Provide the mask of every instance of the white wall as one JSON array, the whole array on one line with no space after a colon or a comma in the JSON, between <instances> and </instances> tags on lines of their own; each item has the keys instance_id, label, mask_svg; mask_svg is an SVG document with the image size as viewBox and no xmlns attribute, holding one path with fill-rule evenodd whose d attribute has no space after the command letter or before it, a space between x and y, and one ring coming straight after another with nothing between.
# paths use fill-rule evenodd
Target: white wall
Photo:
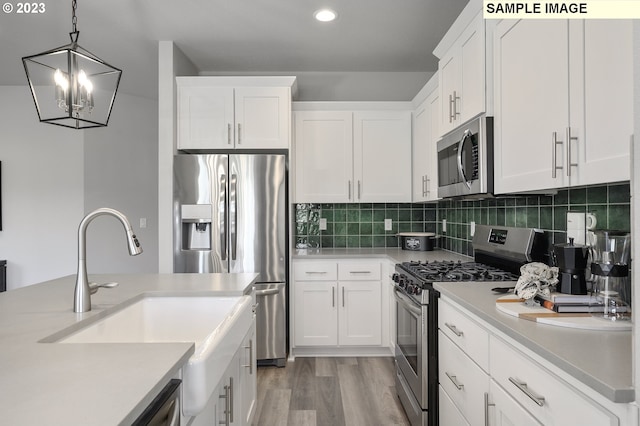
<instances>
[{"instance_id":1,"label":"white wall","mask_svg":"<svg viewBox=\"0 0 640 426\"><path fill-rule=\"evenodd\" d=\"M27 87L0 86L0 160L2 164L2 230L0 234L0 259L7 259L7 288L13 289L56 277L75 273L77 254L76 236L78 223L83 218L83 132L56 126L39 123L31 94Z\"/></svg>"}]
</instances>

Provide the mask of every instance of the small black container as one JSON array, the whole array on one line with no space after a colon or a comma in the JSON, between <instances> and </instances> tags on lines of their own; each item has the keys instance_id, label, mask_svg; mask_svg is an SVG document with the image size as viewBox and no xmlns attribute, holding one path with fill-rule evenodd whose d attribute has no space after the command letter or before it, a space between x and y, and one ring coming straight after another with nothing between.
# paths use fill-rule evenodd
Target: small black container
<instances>
[{"instance_id":1,"label":"small black container","mask_svg":"<svg viewBox=\"0 0 640 426\"><path fill-rule=\"evenodd\" d=\"M415 232L405 232L396 234L400 238L402 250L419 251L433 251L437 246L437 241L439 237L433 233Z\"/></svg>"}]
</instances>

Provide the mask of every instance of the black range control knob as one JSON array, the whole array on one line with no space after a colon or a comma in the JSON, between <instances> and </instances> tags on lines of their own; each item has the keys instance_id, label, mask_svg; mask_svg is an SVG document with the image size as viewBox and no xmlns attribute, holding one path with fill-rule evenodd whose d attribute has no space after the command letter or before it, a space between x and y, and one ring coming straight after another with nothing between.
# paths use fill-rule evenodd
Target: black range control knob
<instances>
[{"instance_id":1,"label":"black range control knob","mask_svg":"<svg viewBox=\"0 0 640 426\"><path fill-rule=\"evenodd\" d=\"M422 288L418 286L416 286L414 290L413 294L418 295L420 295L422 292Z\"/></svg>"},{"instance_id":2,"label":"black range control knob","mask_svg":"<svg viewBox=\"0 0 640 426\"><path fill-rule=\"evenodd\" d=\"M399 282L399 277L401 276L397 273L393 273L392 276L392 280L397 283Z\"/></svg>"}]
</instances>

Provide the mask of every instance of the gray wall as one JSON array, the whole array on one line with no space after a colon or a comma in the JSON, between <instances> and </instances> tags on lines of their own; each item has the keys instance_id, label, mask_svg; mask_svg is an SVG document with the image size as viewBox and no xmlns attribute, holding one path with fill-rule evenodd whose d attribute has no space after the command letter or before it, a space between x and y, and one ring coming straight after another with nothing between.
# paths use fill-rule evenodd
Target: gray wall
<instances>
[{"instance_id":1,"label":"gray wall","mask_svg":"<svg viewBox=\"0 0 640 426\"><path fill-rule=\"evenodd\" d=\"M7 260L8 290L75 273L77 265L77 228L85 213L99 206L115 207L128 215L140 237L145 253L135 258L128 257L122 227L114 220L101 217L89 226L88 241L89 273L110 272L157 272L157 214L157 102L137 97L118 94L109 127L81 131L39 123L31 95L26 86L0 86L0 160L2 164L2 207L3 229L0 233L0 259ZM144 231L139 229L140 217L146 217L148 226Z\"/></svg>"},{"instance_id":2,"label":"gray wall","mask_svg":"<svg viewBox=\"0 0 640 426\"><path fill-rule=\"evenodd\" d=\"M39 123L31 94L27 86L0 86L0 144L0 160L2 164L2 230L0 234L0 259L7 260L7 288L11 289L74 273L76 267L77 249L76 240L77 226L83 215L83 133L78 131Z\"/></svg>"},{"instance_id":3,"label":"gray wall","mask_svg":"<svg viewBox=\"0 0 640 426\"><path fill-rule=\"evenodd\" d=\"M87 232L87 263L89 273L130 272L158 272L158 188L157 184L158 168L158 126L157 101L119 93L107 128L85 130L84 153L84 209L86 213L101 207L110 207L119 210L127 216L143 248L143 253L135 257L129 256L126 246L124 228L115 218L103 216L96 218L89 226ZM141 219L146 219L146 227L141 229Z\"/></svg>"}]
</instances>

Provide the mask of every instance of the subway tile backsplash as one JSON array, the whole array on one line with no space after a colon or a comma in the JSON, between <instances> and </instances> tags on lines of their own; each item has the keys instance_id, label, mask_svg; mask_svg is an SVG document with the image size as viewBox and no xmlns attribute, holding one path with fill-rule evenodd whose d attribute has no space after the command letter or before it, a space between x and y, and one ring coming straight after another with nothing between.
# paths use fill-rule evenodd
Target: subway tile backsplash
<instances>
[{"instance_id":1,"label":"subway tile backsplash","mask_svg":"<svg viewBox=\"0 0 640 426\"><path fill-rule=\"evenodd\" d=\"M331 204L295 204L295 239L297 248L313 247L338 248L399 247L399 240L395 234L399 232L434 232L441 235L440 243L442 247L463 254L472 255L470 228L470 223L516 227L536 227L548 232L552 243L566 242L566 215L568 211L594 213L597 219L597 229L630 230L630 186L628 182L612 184L562 189L554 195L508 196L482 200L442 200L433 203L419 204L391 203ZM392 219L392 230L386 231L384 227L384 219ZM326 230L320 230L320 218L326 219ZM442 219L447 219L447 233L442 232Z\"/></svg>"}]
</instances>

